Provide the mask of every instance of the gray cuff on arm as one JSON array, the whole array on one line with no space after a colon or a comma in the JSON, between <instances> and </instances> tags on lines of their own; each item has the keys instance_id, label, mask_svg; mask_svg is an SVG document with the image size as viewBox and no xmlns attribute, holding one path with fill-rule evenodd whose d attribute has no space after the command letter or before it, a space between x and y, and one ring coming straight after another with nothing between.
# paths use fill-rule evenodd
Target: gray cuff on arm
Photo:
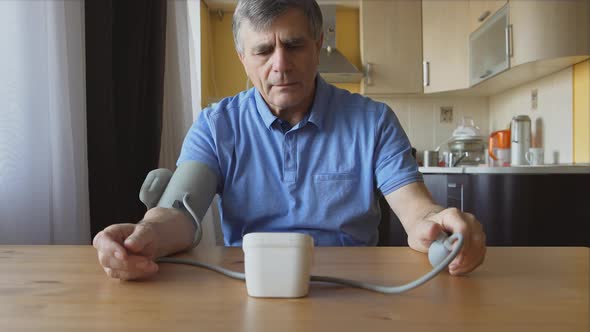
<instances>
[{"instance_id":1,"label":"gray cuff on arm","mask_svg":"<svg viewBox=\"0 0 590 332\"><path fill-rule=\"evenodd\" d=\"M167 208L174 208L178 209L190 217L194 224L196 230L192 246L193 247L197 246L202 236L202 229L201 222L210 205L213 198L216 193L217 183L217 178L214 172L206 164L195 161L186 161L179 165L174 173L166 169L159 169L151 171L146 178L140 191L140 199L146 206L149 209L155 206Z\"/></svg>"}]
</instances>

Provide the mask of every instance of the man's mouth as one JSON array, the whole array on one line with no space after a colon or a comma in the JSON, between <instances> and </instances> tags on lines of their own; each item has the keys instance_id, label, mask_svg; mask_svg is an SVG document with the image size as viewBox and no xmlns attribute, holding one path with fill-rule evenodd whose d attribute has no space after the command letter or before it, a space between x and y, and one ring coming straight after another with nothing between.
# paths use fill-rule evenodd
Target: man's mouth
<instances>
[{"instance_id":1,"label":"man's mouth","mask_svg":"<svg viewBox=\"0 0 590 332\"><path fill-rule=\"evenodd\" d=\"M280 87L286 87L291 86L297 84L293 82L289 83L283 83L273 84L273 86Z\"/></svg>"}]
</instances>

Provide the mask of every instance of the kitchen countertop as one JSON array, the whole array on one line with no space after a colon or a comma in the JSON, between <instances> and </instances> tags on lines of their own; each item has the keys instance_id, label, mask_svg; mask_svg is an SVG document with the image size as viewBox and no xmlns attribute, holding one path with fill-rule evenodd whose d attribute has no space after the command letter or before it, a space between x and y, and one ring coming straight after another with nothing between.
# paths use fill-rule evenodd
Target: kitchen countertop
<instances>
[{"instance_id":1,"label":"kitchen countertop","mask_svg":"<svg viewBox=\"0 0 590 332\"><path fill-rule=\"evenodd\" d=\"M536 166L522 166L500 167L490 167L485 165L477 166L449 167L419 167L419 171L424 174L590 174L590 164L587 163L583 164L552 164Z\"/></svg>"}]
</instances>

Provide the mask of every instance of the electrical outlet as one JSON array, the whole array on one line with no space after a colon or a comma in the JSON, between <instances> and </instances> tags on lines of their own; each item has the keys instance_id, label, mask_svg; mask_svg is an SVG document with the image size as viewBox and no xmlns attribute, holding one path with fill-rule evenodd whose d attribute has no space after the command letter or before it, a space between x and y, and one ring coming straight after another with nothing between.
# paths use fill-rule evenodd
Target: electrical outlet
<instances>
[{"instance_id":1,"label":"electrical outlet","mask_svg":"<svg viewBox=\"0 0 590 332\"><path fill-rule=\"evenodd\" d=\"M537 110L538 106L538 91L537 89L533 89L531 92L531 109L533 110Z\"/></svg>"},{"instance_id":2,"label":"electrical outlet","mask_svg":"<svg viewBox=\"0 0 590 332\"><path fill-rule=\"evenodd\" d=\"M441 106L440 109L440 123L452 123L453 121L453 107L451 106Z\"/></svg>"}]
</instances>

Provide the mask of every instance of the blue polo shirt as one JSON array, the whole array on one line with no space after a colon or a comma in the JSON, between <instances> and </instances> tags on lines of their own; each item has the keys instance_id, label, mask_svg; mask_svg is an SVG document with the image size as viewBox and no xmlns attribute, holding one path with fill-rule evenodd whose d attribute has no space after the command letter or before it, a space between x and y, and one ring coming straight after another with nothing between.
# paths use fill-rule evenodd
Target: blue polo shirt
<instances>
[{"instance_id":1,"label":"blue polo shirt","mask_svg":"<svg viewBox=\"0 0 590 332\"><path fill-rule=\"evenodd\" d=\"M357 94L352 94L327 83L318 75L312 108L304 119L292 127L279 119L272 113L259 92L253 88L223 100L211 108L204 109L189 131L184 141L178 163L193 159L207 164L218 177L219 207L225 246L240 246L244 235L251 232L297 232L312 235L317 246L354 246L377 245L380 214L377 190L386 195L407 184L422 180L407 137L394 113L388 106Z\"/></svg>"}]
</instances>

